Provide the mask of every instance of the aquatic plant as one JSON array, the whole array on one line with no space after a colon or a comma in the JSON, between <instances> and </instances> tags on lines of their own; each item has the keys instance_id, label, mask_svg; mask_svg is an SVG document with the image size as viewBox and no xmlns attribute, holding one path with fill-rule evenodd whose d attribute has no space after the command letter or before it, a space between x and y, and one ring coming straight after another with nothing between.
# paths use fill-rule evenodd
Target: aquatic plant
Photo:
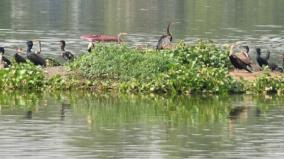
<instances>
[{"instance_id":1,"label":"aquatic plant","mask_svg":"<svg viewBox=\"0 0 284 159\"><path fill-rule=\"evenodd\" d=\"M109 45L111 46L103 45L96 45L96 47L91 54L84 55L69 65L74 70L78 70L84 76L90 79L113 79L126 81L132 78L137 78L142 79L150 77L158 73L167 71L172 59L164 57L163 55L153 51L147 53L135 50L127 47L123 45Z\"/></svg>"},{"instance_id":2,"label":"aquatic plant","mask_svg":"<svg viewBox=\"0 0 284 159\"><path fill-rule=\"evenodd\" d=\"M30 63L26 63L22 64L14 64L10 67L5 69L1 69L0 72L0 88L4 90L23 89L41 89L44 87L45 83L45 77L43 72L42 69Z\"/></svg>"},{"instance_id":3,"label":"aquatic plant","mask_svg":"<svg viewBox=\"0 0 284 159\"><path fill-rule=\"evenodd\" d=\"M255 93L262 93L266 94L277 93L283 93L284 89L284 80L283 75L281 76L272 77L269 72L265 72L262 76L258 77L255 81L253 81L250 87L251 90L254 90Z\"/></svg>"},{"instance_id":4,"label":"aquatic plant","mask_svg":"<svg viewBox=\"0 0 284 159\"><path fill-rule=\"evenodd\" d=\"M217 46L212 42L199 41L196 45L190 46L182 42L173 50L166 50L158 52L154 51L144 51L128 48L122 45L112 45L108 46L104 45L98 45L92 53L83 56L77 60L70 64L71 69L76 70L88 79L111 79L117 81L120 91L141 92L168 93L186 93L205 92L210 93L227 92L231 89L231 85L234 81L228 74L228 68L230 64L228 57L228 50Z\"/></svg>"}]
</instances>

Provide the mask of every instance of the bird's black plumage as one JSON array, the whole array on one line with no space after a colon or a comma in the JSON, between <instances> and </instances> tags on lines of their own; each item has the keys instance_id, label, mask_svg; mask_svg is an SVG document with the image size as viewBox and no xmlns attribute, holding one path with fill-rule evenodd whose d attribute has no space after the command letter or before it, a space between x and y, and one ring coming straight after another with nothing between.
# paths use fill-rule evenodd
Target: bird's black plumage
<instances>
[{"instance_id":1,"label":"bird's black plumage","mask_svg":"<svg viewBox=\"0 0 284 159\"><path fill-rule=\"evenodd\" d=\"M61 45L61 49L62 53L61 54L64 59L68 61L70 60L74 60L74 55L69 51L65 51L66 42L63 40L60 41Z\"/></svg>"},{"instance_id":2,"label":"bird's black plumage","mask_svg":"<svg viewBox=\"0 0 284 159\"><path fill-rule=\"evenodd\" d=\"M239 70L244 69L248 71L249 72L253 72L247 68L250 67L250 68L252 67L251 64L247 63L246 63L239 58L238 56L233 54L234 55L230 55L229 58L231 62L236 69L241 69Z\"/></svg>"},{"instance_id":3,"label":"bird's black plumage","mask_svg":"<svg viewBox=\"0 0 284 159\"><path fill-rule=\"evenodd\" d=\"M26 59L17 53L14 54L14 58L16 62L17 63L26 63Z\"/></svg>"},{"instance_id":4,"label":"bird's black plumage","mask_svg":"<svg viewBox=\"0 0 284 159\"><path fill-rule=\"evenodd\" d=\"M256 60L260 67L264 66L268 66L269 65L268 60L270 56L270 52L269 51L267 55L264 59L264 57L261 57L261 49L260 48L256 48L256 54L257 52Z\"/></svg>"},{"instance_id":5,"label":"bird's black plumage","mask_svg":"<svg viewBox=\"0 0 284 159\"><path fill-rule=\"evenodd\" d=\"M10 66L11 65L11 61L7 58L4 56L3 56L5 52L5 51L4 47L0 47L0 52L2 56L2 60L4 63L4 68L6 68Z\"/></svg>"},{"instance_id":6,"label":"bird's black plumage","mask_svg":"<svg viewBox=\"0 0 284 159\"><path fill-rule=\"evenodd\" d=\"M31 51L32 47L33 47L33 43L32 41L28 41L27 44L27 59L28 59L35 65L46 66L46 61L39 55Z\"/></svg>"},{"instance_id":7,"label":"bird's black plumage","mask_svg":"<svg viewBox=\"0 0 284 159\"><path fill-rule=\"evenodd\" d=\"M170 45L173 39L172 35L170 31L170 27L172 23L169 23L167 29L167 33L166 35L162 35L159 40L156 47L156 50L161 50L165 48Z\"/></svg>"},{"instance_id":8,"label":"bird's black plumage","mask_svg":"<svg viewBox=\"0 0 284 159\"><path fill-rule=\"evenodd\" d=\"M20 52L22 51L19 49L17 49L17 51L14 55L15 62L18 63L26 63L26 60L23 56L19 55L19 51Z\"/></svg>"},{"instance_id":9,"label":"bird's black plumage","mask_svg":"<svg viewBox=\"0 0 284 159\"><path fill-rule=\"evenodd\" d=\"M233 54L233 50L234 46L233 44L231 47L229 58L232 64L236 69L241 69L239 70L243 69L251 73L252 72L249 68L248 70L248 67L252 68L251 62L249 58L248 60L249 57L247 57L244 59L238 57L237 55ZM246 48L246 53L247 55L248 48Z\"/></svg>"}]
</instances>

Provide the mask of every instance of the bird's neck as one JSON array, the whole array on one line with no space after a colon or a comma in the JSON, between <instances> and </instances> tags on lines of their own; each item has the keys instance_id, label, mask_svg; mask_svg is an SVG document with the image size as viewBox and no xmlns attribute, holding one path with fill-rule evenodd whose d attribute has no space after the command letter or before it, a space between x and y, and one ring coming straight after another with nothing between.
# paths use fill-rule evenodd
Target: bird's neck
<instances>
[{"instance_id":1,"label":"bird's neck","mask_svg":"<svg viewBox=\"0 0 284 159\"><path fill-rule=\"evenodd\" d=\"M65 46L63 44L61 47L61 51L65 51Z\"/></svg>"},{"instance_id":2,"label":"bird's neck","mask_svg":"<svg viewBox=\"0 0 284 159\"><path fill-rule=\"evenodd\" d=\"M31 53L32 52L31 49L33 48L29 47L27 49L27 53Z\"/></svg>"},{"instance_id":3,"label":"bird's neck","mask_svg":"<svg viewBox=\"0 0 284 159\"><path fill-rule=\"evenodd\" d=\"M257 57L260 57L261 53L259 52L257 52L256 56L257 54Z\"/></svg>"},{"instance_id":4,"label":"bird's neck","mask_svg":"<svg viewBox=\"0 0 284 159\"><path fill-rule=\"evenodd\" d=\"M170 28L171 24L170 22L167 28L167 35L172 36L171 31L170 33Z\"/></svg>"}]
</instances>

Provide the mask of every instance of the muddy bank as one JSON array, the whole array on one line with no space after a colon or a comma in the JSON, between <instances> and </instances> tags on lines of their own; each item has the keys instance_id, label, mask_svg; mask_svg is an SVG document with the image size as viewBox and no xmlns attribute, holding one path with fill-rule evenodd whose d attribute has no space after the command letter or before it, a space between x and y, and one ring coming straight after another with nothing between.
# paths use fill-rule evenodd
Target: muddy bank
<instances>
[{"instance_id":1,"label":"muddy bank","mask_svg":"<svg viewBox=\"0 0 284 159\"><path fill-rule=\"evenodd\" d=\"M246 71L240 70L238 71L231 71L230 70L229 75L233 77L233 78L246 80L251 81L255 80L258 77L264 74L261 71L250 73ZM63 66L57 66L55 67L50 67L44 68L44 72L47 78L50 78L57 75L64 77L68 76L69 75L73 72L67 69ZM275 72L270 72L271 76L274 77L281 76L282 74L283 73Z\"/></svg>"}]
</instances>

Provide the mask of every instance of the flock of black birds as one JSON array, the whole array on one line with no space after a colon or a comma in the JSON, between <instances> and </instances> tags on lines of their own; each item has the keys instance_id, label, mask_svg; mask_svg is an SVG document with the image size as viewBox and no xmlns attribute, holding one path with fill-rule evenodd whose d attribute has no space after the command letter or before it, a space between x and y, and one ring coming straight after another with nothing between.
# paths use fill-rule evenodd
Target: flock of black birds
<instances>
[{"instance_id":1,"label":"flock of black birds","mask_svg":"<svg viewBox=\"0 0 284 159\"><path fill-rule=\"evenodd\" d=\"M235 44L233 44L230 51L229 58L233 66L237 69L241 70L245 70L251 73L254 71L262 70L263 66L268 66L272 71L276 71L283 72L284 62L284 57L283 60L283 66L281 67L275 64L268 61L270 57L270 51L268 51L266 56L264 57L261 56L262 53L260 48L256 48L256 60L258 65L254 64L253 61L249 55L249 51L250 51L248 46L242 46L242 50L240 54L234 53ZM39 51L32 51L33 41L26 41L27 48L26 53L26 58L22 56L18 53L23 53L19 49L14 55L15 63L23 63L27 62L27 59L33 63L33 64L45 67L48 61L52 61L56 66L60 64L52 59L48 58L44 58L40 56L41 50L41 43L42 42L38 41L39 45ZM166 34L160 37L156 46L157 51L164 49L170 48L173 37L170 31L170 28L173 23L171 22L167 25ZM66 43L63 39L60 42L61 55L65 61L71 61L75 59L74 55L70 52L65 50ZM4 68L8 67L13 63L9 59L4 56L5 51L5 47L0 47L0 52L1 54L0 61ZM94 44L89 42L88 51L90 53L93 47L94 49Z\"/></svg>"},{"instance_id":2,"label":"flock of black birds","mask_svg":"<svg viewBox=\"0 0 284 159\"><path fill-rule=\"evenodd\" d=\"M41 51L41 41L38 41L39 45L39 50L37 51L32 51L32 50L34 43L33 41L27 41L26 44L27 45L26 56L23 56L19 54L24 52L20 49L17 49L17 50L13 57L16 63L26 63L27 61L28 60L35 65L39 66L43 66L43 67L47 66L47 62L48 62L52 61L55 65L59 65L60 64L53 59L49 58L44 58L40 55ZM69 51L67 51L65 50L66 42L63 40L59 41L60 43L61 55L65 61L71 61L74 59L74 55ZM0 47L1 59L0 61L2 65L2 67L6 68L10 66L12 63L8 58L4 56L5 52L5 48L4 47Z\"/></svg>"},{"instance_id":3,"label":"flock of black birds","mask_svg":"<svg viewBox=\"0 0 284 159\"><path fill-rule=\"evenodd\" d=\"M233 50L235 46L234 43L231 47L229 58L232 64L235 68L236 69L242 70L242 69L247 71L251 73L254 71L259 71L263 69L263 67L267 67L266 66L271 70L274 71L283 72L284 62L284 57L283 60L283 66L279 66L276 64L272 62L269 62L270 56L270 52L268 49L266 56L264 57L262 56L262 52L260 48L256 48L256 61L258 65L255 64L249 55L249 47L247 46L242 46L242 50L243 49L238 56Z\"/></svg>"}]
</instances>

